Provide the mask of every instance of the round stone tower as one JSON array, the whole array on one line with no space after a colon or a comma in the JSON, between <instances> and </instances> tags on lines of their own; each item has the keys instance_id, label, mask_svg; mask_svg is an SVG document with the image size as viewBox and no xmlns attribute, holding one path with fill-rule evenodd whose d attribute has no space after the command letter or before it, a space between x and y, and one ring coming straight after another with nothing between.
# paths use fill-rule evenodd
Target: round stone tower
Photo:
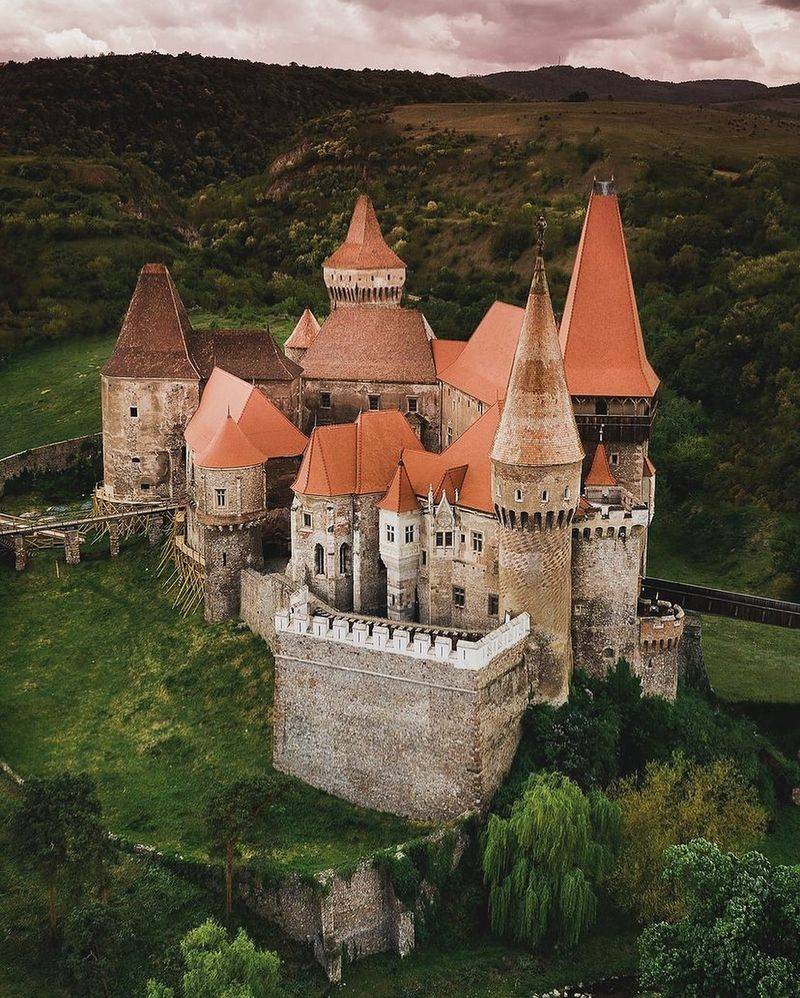
<instances>
[{"instance_id":1,"label":"round stone tower","mask_svg":"<svg viewBox=\"0 0 800 998\"><path fill-rule=\"evenodd\" d=\"M189 532L204 560L204 605L206 621L213 622L238 616L240 603L240 573L243 568L263 566L262 528L266 513L266 470L263 456L249 440L230 414L200 456L190 454L192 483L190 487Z\"/></svg>"},{"instance_id":2,"label":"round stone tower","mask_svg":"<svg viewBox=\"0 0 800 998\"><path fill-rule=\"evenodd\" d=\"M323 275L333 309L343 306L365 304L398 307L401 302L406 276L406 265L389 247L383 238L373 205L368 196L360 195L357 199L345 241L323 264Z\"/></svg>"},{"instance_id":3,"label":"round stone tower","mask_svg":"<svg viewBox=\"0 0 800 998\"><path fill-rule=\"evenodd\" d=\"M537 698L560 703L566 698L572 666L571 633L571 524L579 498L583 452L566 383L563 361L544 268L540 228L539 251L503 409L491 452L493 494L496 514L501 526L499 542L499 589L501 613L529 613L532 622L529 655L532 674L536 676L534 692Z\"/></svg>"}]
</instances>

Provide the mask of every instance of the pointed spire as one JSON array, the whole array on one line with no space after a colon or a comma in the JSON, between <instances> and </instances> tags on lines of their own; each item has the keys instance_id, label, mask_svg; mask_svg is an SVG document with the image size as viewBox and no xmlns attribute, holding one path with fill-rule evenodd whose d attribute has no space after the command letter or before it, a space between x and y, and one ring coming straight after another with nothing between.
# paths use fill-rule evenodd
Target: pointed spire
<instances>
[{"instance_id":1,"label":"pointed spire","mask_svg":"<svg viewBox=\"0 0 800 998\"><path fill-rule=\"evenodd\" d=\"M195 458L196 467L216 469L253 467L264 462L266 457L251 441L231 415L229 410L224 421L205 449Z\"/></svg>"},{"instance_id":2,"label":"pointed spire","mask_svg":"<svg viewBox=\"0 0 800 998\"><path fill-rule=\"evenodd\" d=\"M357 199L344 243L324 262L323 268L354 269L405 269L405 264L389 247L384 240L372 202L367 195L361 194Z\"/></svg>"},{"instance_id":3,"label":"pointed spire","mask_svg":"<svg viewBox=\"0 0 800 998\"><path fill-rule=\"evenodd\" d=\"M616 397L653 397L660 381L649 363L645 350L628 260L618 200L613 179L602 182L595 177L568 292L560 332L569 389L572 395Z\"/></svg>"},{"instance_id":4,"label":"pointed spire","mask_svg":"<svg viewBox=\"0 0 800 998\"><path fill-rule=\"evenodd\" d=\"M523 321L509 380L505 402L491 453L492 460L505 464L540 467L561 465L581 461L583 454L567 385L540 244Z\"/></svg>"},{"instance_id":5,"label":"pointed spire","mask_svg":"<svg viewBox=\"0 0 800 998\"><path fill-rule=\"evenodd\" d=\"M584 486L597 487L603 487L616 486L617 483L610 466L605 447L601 440L596 447L592 462L591 468L584 481Z\"/></svg>"},{"instance_id":6,"label":"pointed spire","mask_svg":"<svg viewBox=\"0 0 800 998\"><path fill-rule=\"evenodd\" d=\"M396 513L401 513L419 510L419 503L402 459L401 455L394 475L385 496L378 504L377 508Z\"/></svg>"},{"instance_id":7,"label":"pointed spire","mask_svg":"<svg viewBox=\"0 0 800 998\"><path fill-rule=\"evenodd\" d=\"M292 349L308 349L314 341L321 326L310 309L306 308L285 343L285 347Z\"/></svg>"},{"instance_id":8,"label":"pointed spire","mask_svg":"<svg viewBox=\"0 0 800 998\"><path fill-rule=\"evenodd\" d=\"M200 375L190 356L189 347L191 328L188 316L167 267L161 263L143 265L112 356L102 369L104 376L156 378L171 380L199 380Z\"/></svg>"}]
</instances>

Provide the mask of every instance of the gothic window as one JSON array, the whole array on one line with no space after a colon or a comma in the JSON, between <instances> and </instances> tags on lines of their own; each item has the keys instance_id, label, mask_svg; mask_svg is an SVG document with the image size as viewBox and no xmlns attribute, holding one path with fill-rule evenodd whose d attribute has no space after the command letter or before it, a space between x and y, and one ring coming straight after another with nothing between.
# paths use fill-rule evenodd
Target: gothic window
<instances>
[{"instance_id":1,"label":"gothic window","mask_svg":"<svg viewBox=\"0 0 800 998\"><path fill-rule=\"evenodd\" d=\"M483 549L483 532L473 531L471 535L473 552L477 553L481 553Z\"/></svg>"},{"instance_id":2,"label":"gothic window","mask_svg":"<svg viewBox=\"0 0 800 998\"><path fill-rule=\"evenodd\" d=\"M452 590L453 605L458 608L464 608L466 604L466 597L464 588L460 587L454 586Z\"/></svg>"},{"instance_id":3,"label":"gothic window","mask_svg":"<svg viewBox=\"0 0 800 998\"><path fill-rule=\"evenodd\" d=\"M380 406L380 395L369 395L368 400L369 410L374 411L379 410Z\"/></svg>"},{"instance_id":4,"label":"gothic window","mask_svg":"<svg viewBox=\"0 0 800 998\"><path fill-rule=\"evenodd\" d=\"M225 508L227 504L227 490L223 488L217 488L215 491L215 504L217 508Z\"/></svg>"},{"instance_id":5,"label":"gothic window","mask_svg":"<svg viewBox=\"0 0 800 998\"><path fill-rule=\"evenodd\" d=\"M331 409L331 396L330 392L320 392L320 408L327 409Z\"/></svg>"},{"instance_id":6,"label":"gothic window","mask_svg":"<svg viewBox=\"0 0 800 998\"><path fill-rule=\"evenodd\" d=\"M405 525L405 543L413 543L415 539L415 529L414 525Z\"/></svg>"},{"instance_id":7,"label":"gothic window","mask_svg":"<svg viewBox=\"0 0 800 998\"><path fill-rule=\"evenodd\" d=\"M325 554L323 546L320 544L316 544L314 548L314 570L316 575L320 576L325 574Z\"/></svg>"},{"instance_id":8,"label":"gothic window","mask_svg":"<svg viewBox=\"0 0 800 998\"><path fill-rule=\"evenodd\" d=\"M350 547L347 543L343 543L340 547L339 552L339 571L341 575L349 575L351 570L351 551Z\"/></svg>"},{"instance_id":9,"label":"gothic window","mask_svg":"<svg viewBox=\"0 0 800 998\"><path fill-rule=\"evenodd\" d=\"M499 616L499 596L495 594L489 594L487 601L488 616Z\"/></svg>"},{"instance_id":10,"label":"gothic window","mask_svg":"<svg viewBox=\"0 0 800 998\"><path fill-rule=\"evenodd\" d=\"M394 542L395 538L395 528L393 524L386 524L386 538L388 542Z\"/></svg>"}]
</instances>

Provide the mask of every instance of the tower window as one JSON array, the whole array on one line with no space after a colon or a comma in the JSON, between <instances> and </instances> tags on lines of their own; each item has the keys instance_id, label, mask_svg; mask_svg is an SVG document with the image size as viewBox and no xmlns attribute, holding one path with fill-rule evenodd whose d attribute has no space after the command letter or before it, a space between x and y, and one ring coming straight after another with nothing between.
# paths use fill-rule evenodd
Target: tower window
<instances>
[{"instance_id":1,"label":"tower window","mask_svg":"<svg viewBox=\"0 0 800 998\"><path fill-rule=\"evenodd\" d=\"M144 491L148 491L150 488L150 483L146 482L142 482L140 485L141 490Z\"/></svg>"},{"instance_id":2,"label":"tower window","mask_svg":"<svg viewBox=\"0 0 800 998\"><path fill-rule=\"evenodd\" d=\"M138 407L136 406L130 406L129 413L130 413L130 417L134 418L138 417Z\"/></svg>"},{"instance_id":3,"label":"tower window","mask_svg":"<svg viewBox=\"0 0 800 998\"><path fill-rule=\"evenodd\" d=\"M351 570L351 551L350 547L347 543L343 543L340 547L339 552L339 570L341 575L348 575Z\"/></svg>"},{"instance_id":4,"label":"tower window","mask_svg":"<svg viewBox=\"0 0 800 998\"><path fill-rule=\"evenodd\" d=\"M499 596L496 594L488 594L487 604L488 616L499 616Z\"/></svg>"},{"instance_id":5,"label":"tower window","mask_svg":"<svg viewBox=\"0 0 800 998\"><path fill-rule=\"evenodd\" d=\"M619 456L620 456L618 452L610 452L610 465L615 466L619 464Z\"/></svg>"},{"instance_id":6,"label":"tower window","mask_svg":"<svg viewBox=\"0 0 800 998\"><path fill-rule=\"evenodd\" d=\"M302 515L302 522L304 528L311 528L313 524L312 513L304 511Z\"/></svg>"},{"instance_id":7,"label":"tower window","mask_svg":"<svg viewBox=\"0 0 800 998\"><path fill-rule=\"evenodd\" d=\"M466 604L466 597L464 588L453 586L452 593L453 605L458 608L464 608Z\"/></svg>"},{"instance_id":8,"label":"tower window","mask_svg":"<svg viewBox=\"0 0 800 998\"><path fill-rule=\"evenodd\" d=\"M368 400L369 410L374 411L379 410L380 406L380 395L369 395Z\"/></svg>"},{"instance_id":9,"label":"tower window","mask_svg":"<svg viewBox=\"0 0 800 998\"><path fill-rule=\"evenodd\" d=\"M483 533L481 532L473 531L471 535L472 541L472 550L476 553L481 553L483 549Z\"/></svg>"},{"instance_id":10,"label":"tower window","mask_svg":"<svg viewBox=\"0 0 800 998\"><path fill-rule=\"evenodd\" d=\"M427 562L427 552L423 550L421 553L421 564L422 566L426 566Z\"/></svg>"},{"instance_id":11,"label":"tower window","mask_svg":"<svg viewBox=\"0 0 800 998\"><path fill-rule=\"evenodd\" d=\"M386 537L387 541L391 542L395 542L395 527L391 524L386 524Z\"/></svg>"},{"instance_id":12,"label":"tower window","mask_svg":"<svg viewBox=\"0 0 800 998\"><path fill-rule=\"evenodd\" d=\"M331 392L320 392L320 408L325 409L331 409Z\"/></svg>"},{"instance_id":13,"label":"tower window","mask_svg":"<svg viewBox=\"0 0 800 998\"><path fill-rule=\"evenodd\" d=\"M227 567L227 552L223 552L222 555L222 563L223 567Z\"/></svg>"},{"instance_id":14,"label":"tower window","mask_svg":"<svg viewBox=\"0 0 800 998\"><path fill-rule=\"evenodd\" d=\"M570 497L570 490L569 486L566 486L564 490L564 499L569 501Z\"/></svg>"},{"instance_id":15,"label":"tower window","mask_svg":"<svg viewBox=\"0 0 800 998\"><path fill-rule=\"evenodd\" d=\"M523 491L520 489L516 489L515 492L515 501L519 502L523 501Z\"/></svg>"},{"instance_id":16,"label":"tower window","mask_svg":"<svg viewBox=\"0 0 800 998\"><path fill-rule=\"evenodd\" d=\"M541 495L541 502L545 503L549 501L549 494L548 490L542 490Z\"/></svg>"},{"instance_id":17,"label":"tower window","mask_svg":"<svg viewBox=\"0 0 800 998\"><path fill-rule=\"evenodd\" d=\"M448 425L446 434L447 446L451 445L453 441L453 437L452 426Z\"/></svg>"},{"instance_id":18,"label":"tower window","mask_svg":"<svg viewBox=\"0 0 800 998\"><path fill-rule=\"evenodd\" d=\"M321 544L316 544L314 550L314 570L316 575L325 575L325 553Z\"/></svg>"},{"instance_id":19,"label":"tower window","mask_svg":"<svg viewBox=\"0 0 800 998\"><path fill-rule=\"evenodd\" d=\"M140 459L137 455L131 458L131 460L132 464L137 466L140 465Z\"/></svg>"},{"instance_id":20,"label":"tower window","mask_svg":"<svg viewBox=\"0 0 800 998\"><path fill-rule=\"evenodd\" d=\"M224 508L227 504L227 500L226 489L222 488L216 488L215 491L215 503L217 508Z\"/></svg>"},{"instance_id":21,"label":"tower window","mask_svg":"<svg viewBox=\"0 0 800 998\"><path fill-rule=\"evenodd\" d=\"M418 398L415 396L408 396L407 399L407 411L410 413L418 413Z\"/></svg>"},{"instance_id":22,"label":"tower window","mask_svg":"<svg viewBox=\"0 0 800 998\"><path fill-rule=\"evenodd\" d=\"M404 534L405 538L405 543L413 543L415 539L415 529L414 525L406 525Z\"/></svg>"}]
</instances>

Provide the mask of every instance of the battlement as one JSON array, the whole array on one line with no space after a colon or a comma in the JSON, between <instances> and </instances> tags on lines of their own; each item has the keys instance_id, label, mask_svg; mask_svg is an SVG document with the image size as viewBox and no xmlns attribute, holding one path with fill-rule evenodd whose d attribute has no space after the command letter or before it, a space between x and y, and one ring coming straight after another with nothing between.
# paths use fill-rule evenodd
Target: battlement
<instances>
[{"instance_id":1,"label":"battlement","mask_svg":"<svg viewBox=\"0 0 800 998\"><path fill-rule=\"evenodd\" d=\"M476 671L486 667L497 656L525 639L530 631L530 619L527 613L520 614L484 635L448 628L439 628L414 624L398 626L390 620L353 614L338 614L311 601L306 590L304 601L301 590L293 595L289 608L279 610L274 617L276 634L286 633L304 635L323 640L374 651L378 654L393 653L416 659L446 662L457 668Z\"/></svg>"},{"instance_id":2,"label":"battlement","mask_svg":"<svg viewBox=\"0 0 800 998\"><path fill-rule=\"evenodd\" d=\"M636 536L644 530L648 523L648 510L646 505L641 504L634 506L603 506L589 511L573 522L573 539L587 541L596 539L616 537L623 540L629 535Z\"/></svg>"},{"instance_id":3,"label":"battlement","mask_svg":"<svg viewBox=\"0 0 800 998\"><path fill-rule=\"evenodd\" d=\"M683 632L685 617L684 611L680 606L661 600L652 600L640 599L638 612L639 626L639 641L643 654L650 654L663 651L670 651L677 646Z\"/></svg>"}]
</instances>

